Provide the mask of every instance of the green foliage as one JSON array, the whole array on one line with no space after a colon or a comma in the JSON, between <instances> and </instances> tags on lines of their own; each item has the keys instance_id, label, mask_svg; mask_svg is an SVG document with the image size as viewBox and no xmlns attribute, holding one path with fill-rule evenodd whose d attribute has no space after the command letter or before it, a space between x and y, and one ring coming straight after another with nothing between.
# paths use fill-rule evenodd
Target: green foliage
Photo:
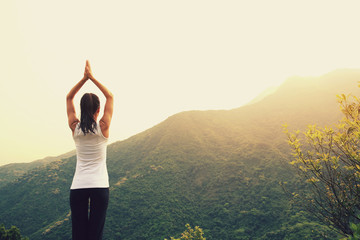
<instances>
[{"instance_id":1,"label":"green foliage","mask_svg":"<svg viewBox=\"0 0 360 240\"><path fill-rule=\"evenodd\" d=\"M29 240L29 238L21 236L20 231L17 227L13 226L9 229L6 229L4 225L0 225L0 240Z\"/></svg>"},{"instance_id":2,"label":"green foliage","mask_svg":"<svg viewBox=\"0 0 360 240\"><path fill-rule=\"evenodd\" d=\"M338 96L338 98L342 111L345 116L340 123L333 128L319 128L315 126L309 126L307 131L303 133L303 139L299 135L300 132L290 133L285 126L285 131L288 137L289 143L293 150L294 160L290 162L297 170L299 175L308 183L310 191L305 191L301 193L294 193L294 198L299 198L302 203L306 205L309 211L317 216L326 223L330 224L342 234L352 236L354 232L350 225L350 221L360 222L360 218L356 215L360 212L360 106L360 100L353 96L351 101L350 97L344 95Z\"/></svg>"},{"instance_id":3,"label":"green foliage","mask_svg":"<svg viewBox=\"0 0 360 240\"><path fill-rule=\"evenodd\" d=\"M17 179L28 172L34 169L45 165L55 160L56 160L69 157L74 155L76 154L75 150L70 152L66 153L56 157L48 157L28 163L14 163L5 165L0 167L0 187L4 186L9 183Z\"/></svg>"},{"instance_id":4,"label":"green foliage","mask_svg":"<svg viewBox=\"0 0 360 240\"><path fill-rule=\"evenodd\" d=\"M353 232L353 235L348 237L347 239L350 240L359 240L360 238L360 224L356 224L352 223L351 222L350 227Z\"/></svg>"},{"instance_id":5,"label":"green foliage","mask_svg":"<svg viewBox=\"0 0 360 240\"><path fill-rule=\"evenodd\" d=\"M177 238L171 237L171 240L206 240L206 238L202 236L204 235L203 231L199 226L195 226L195 229L192 229L189 223L185 225L186 229L183 233L182 233L180 238ZM167 240L166 238L165 240Z\"/></svg>"}]
</instances>

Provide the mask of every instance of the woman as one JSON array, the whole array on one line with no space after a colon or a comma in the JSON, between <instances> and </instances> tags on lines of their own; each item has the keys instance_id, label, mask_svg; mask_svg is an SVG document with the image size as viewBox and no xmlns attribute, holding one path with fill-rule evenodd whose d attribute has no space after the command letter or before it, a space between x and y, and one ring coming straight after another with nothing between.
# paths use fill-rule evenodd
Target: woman
<instances>
[{"instance_id":1,"label":"woman","mask_svg":"<svg viewBox=\"0 0 360 240\"><path fill-rule=\"evenodd\" d=\"M68 123L73 135L77 152L77 158L76 169L70 192L70 204L72 216L72 240L97 240L102 239L102 237L109 197L109 185L106 161L106 154L107 142L109 135L109 129L113 112L113 95L109 90L93 77L90 65L87 60L84 75L84 76L70 91L66 96ZM80 89L89 79L99 88L106 98L103 117L98 121L100 106L99 99L95 94L89 93L84 94L80 101L81 113L80 121L77 117L73 101L76 94Z\"/></svg>"}]
</instances>

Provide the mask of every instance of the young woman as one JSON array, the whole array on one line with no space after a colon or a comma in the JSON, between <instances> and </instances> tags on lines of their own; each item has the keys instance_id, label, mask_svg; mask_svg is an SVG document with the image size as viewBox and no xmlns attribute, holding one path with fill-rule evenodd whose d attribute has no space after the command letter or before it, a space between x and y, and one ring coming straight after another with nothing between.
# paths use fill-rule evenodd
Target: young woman
<instances>
[{"instance_id":1,"label":"young woman","mask_svg":"<svg viewBox=\"0 0 360 240\"><path fill-rule=\"evenodd\" d=\"M111 92L97 80L93 76L89 62L86 61L84 76L69 92L66 98L68 122L70 128L76 145L77 155L76 169L70 191L70 201L72 224L72 240L101 240L104 226L109 196L109 185L107 168L106 163L106 151L110 125L113 112L113 96ZM98 121L100 106L99 98L95 94L89 93L84 94L80 101L81 113L80 121L77 117L73 101L76 94L80 89L89 79L99 88L106 98L103 117Z\"/></svg>"}]
</instances>

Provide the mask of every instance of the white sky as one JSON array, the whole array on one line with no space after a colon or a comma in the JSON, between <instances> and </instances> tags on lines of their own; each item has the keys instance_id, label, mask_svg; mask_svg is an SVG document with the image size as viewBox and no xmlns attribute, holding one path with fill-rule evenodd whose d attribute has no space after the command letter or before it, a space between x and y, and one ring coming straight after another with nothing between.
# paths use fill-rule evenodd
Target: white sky
<instances>
[{"instance_id":1,"label":"white sky","mask_svg":"<svg viewBox=\"0 0 360 240\"><path fill-rule=\"evenodd\" d=\"M86 59L90 60L95 77L115 94L115 111L111 131L110 142L124 139L153 126L176 113L187 110L228 109L240 107L268 87L281 84L286 78L295 75L319 75L338 68L359 68L360 36L358 29L360 1L303 1L268 1L186 0L102 1L0 0L0 91L1 113L0 165L11 162L25 162L51 155L58 155L74 149L71 133L67 126L65 97L69 90L81 79ZM83 92L95 92L101 97L101 93L88 82L75 100L76 107Z\"/></svg>"}]
</instances>

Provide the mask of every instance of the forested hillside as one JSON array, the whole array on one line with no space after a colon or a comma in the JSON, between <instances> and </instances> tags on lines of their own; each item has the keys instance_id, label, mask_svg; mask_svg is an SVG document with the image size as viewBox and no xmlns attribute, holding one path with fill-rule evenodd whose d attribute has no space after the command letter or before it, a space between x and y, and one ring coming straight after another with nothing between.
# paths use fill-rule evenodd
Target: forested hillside
<instances>
[{"instance_id":1,"label":"forested hillside","mask_svg":"<svg viewBox=\"0 0 360 240\"><path fill-rule=\"evenodd\" d=\"M286 182L290 191L295 187L296 180L294 174L287 164L290 158L290 150L286 142L286 137L282 132L282 124L287 123L292 129L303 128L310 124L326 125L336 122L342 116L336 101L336 94L351 93L360 96L360 92L357 86L360 79L360 70L339 70L317 78L291 78L278 88L276 92L253 104L230 110L204 111L192 111L179 113L151 128L126 140L109 145L108 150L108 167L110 179L110 201L104 239L162 239L179 235L184 229L185 224L198 225L204 230L206 238L210 240L261 239L339 239L336 234L300 209L292 205L279 183ZM71 239L71 231L68 196L70 185L75 168L75 157L57 159L27 171L17 179L0 187L0 222L7 226L14 225L20 228L22 233L32 239Z\"/></svg>"},{"instance_id":2,"label":"forested hillside","mask_svg":"<svg viewBox=\"0 0 360 240\"><path fill-rule=\"evenodd\" d=\"M14 180L31 170L38 167L45 165L57 159L60 159L67 158L76 154L75 150L69 152L56 157L47 157L43 159L41 159L28 163L13 163L4 165L0 167L0 187L1 187Z\"/></svg>"}]
</instances>

